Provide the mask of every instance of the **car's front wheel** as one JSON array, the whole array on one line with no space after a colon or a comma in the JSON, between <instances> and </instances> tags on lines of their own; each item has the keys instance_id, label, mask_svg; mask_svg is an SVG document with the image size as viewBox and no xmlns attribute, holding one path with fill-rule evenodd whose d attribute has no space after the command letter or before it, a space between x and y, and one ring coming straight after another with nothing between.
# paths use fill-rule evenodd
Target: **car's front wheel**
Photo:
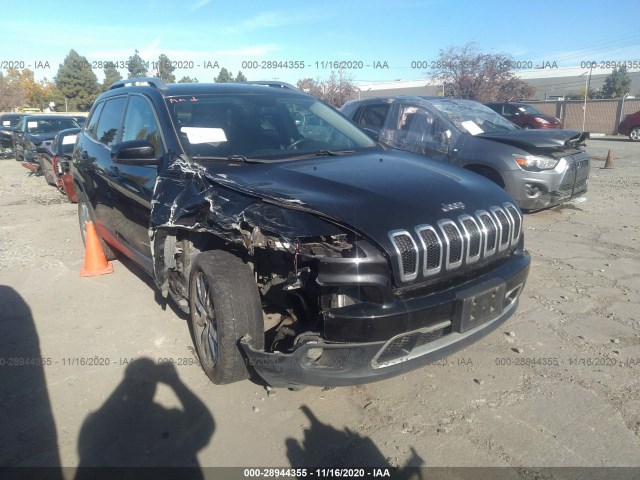
<instances>
[{"instance_id":1,"label":"car's front wheel","mask_svg":"<svg viewBox=\"0 0 640 480\"><path fill-rule=\"evenodd\" d=\"M191 323L190 329L202 368L212 381L217 384L227 384L249 377L246 363L242 355L239 344L240 339L246 336L251 336L251 345L258 349L264 348L264 325L260 298L251 269L238 257L221 249L199 253L193 263L190 276L189 299Z\"/></svg>"},{"instance_id":2,"label":"car's front wheel","mask_svg":"<svg viewBox=\"0 0 640 480\"><path fill-rule=\"evenodd\" d=\"M629 135L630 140L635 142L640 141L640 127L635 127L630 130Z\"/></svg>"}]
</instances>

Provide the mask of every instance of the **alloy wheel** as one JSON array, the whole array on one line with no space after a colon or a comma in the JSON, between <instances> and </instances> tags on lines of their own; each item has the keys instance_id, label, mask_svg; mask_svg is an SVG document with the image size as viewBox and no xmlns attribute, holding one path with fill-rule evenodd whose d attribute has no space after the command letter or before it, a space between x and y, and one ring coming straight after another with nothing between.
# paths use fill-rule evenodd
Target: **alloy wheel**
<instances>
[{"instance_id":1,"label":"alloy wheel","mask_svg":"<svg viewBox=\"0 0 640 480\"><path fill-rule=\"evenodd\" d=\"M217 322L208 282L206 275L202 272L198 272L195 281L195 292L194 304L195 308L193 313L194 319L194 336L198 344L197 346L201 356L201 360L210 366L214 366L217 362L218 358L218 337Z\"/></svg>"}]
</instances>

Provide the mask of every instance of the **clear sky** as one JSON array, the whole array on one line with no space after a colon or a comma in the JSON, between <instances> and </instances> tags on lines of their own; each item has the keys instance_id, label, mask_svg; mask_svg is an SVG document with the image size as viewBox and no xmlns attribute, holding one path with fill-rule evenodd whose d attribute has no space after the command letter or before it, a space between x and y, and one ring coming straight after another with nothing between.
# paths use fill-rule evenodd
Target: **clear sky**
<instances>
[{"instance_id":1,"label":"clear sky","mask_svg":"<svg viewBox=\"0 0 640 480\"><path fill-rule=\"evenodd\" d=\"M154 61L162 52L180 67L174 73L178 79L185 75L197 77L199 81L212 81L223 66L235 75L239 69L250 80L277 79L293 83L304 77L326 79L336 65L330 62L346 62L347 72L356 82L425 78L430 62L437 60L440 49L475 42L483 52L508 53L523 66L539 66L546 62L560 66L579 66L581 62L640 61L640 3L636 0L618 0L609 4L591 0L520 1L370 0L360 2L345 0L305 1L156 0L58 1L0 0L0 71L11 64L35 70L36 79L52 79L71 48L91 62L107 61L124 62L138 49L143 60ZM102 68L95 68L99 81L104 77Z\"/></svg>"}]
</instances>

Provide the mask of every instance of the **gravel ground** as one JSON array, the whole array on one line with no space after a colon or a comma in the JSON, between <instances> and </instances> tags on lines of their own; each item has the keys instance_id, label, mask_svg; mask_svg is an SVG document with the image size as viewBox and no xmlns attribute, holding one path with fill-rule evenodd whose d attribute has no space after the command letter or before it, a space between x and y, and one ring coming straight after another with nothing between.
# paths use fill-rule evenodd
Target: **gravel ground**
<instances>
[{"instance_id":1,"label":"gravel ground","mask_svg":"<svg viewBox=\"0 0 640 480\"><path fill-rule=\"evenodd\" d=\"M500 330L439 363L383 382L348 388L267 391L260 383L246 381L222 387L211 384L195 363L185 316L156 299L151 281L130 262L115 261L115 274L82 280L78 275L83 258L75 207L40 177L34 177L13 160L0 160L0 364L0 410L7 416L0 431L0 466L60 465L70 467L89 463L100 450L115 464L185 464L205 466L229 466L374 465L442 467L509 467L509 478L570 478L566 470L539 470L544 467L640 467L640 175L640 146L616 137L589 140L588 148L593 158L590 188L586 196L557 208L525 215L524 228L533 266L517 312ZM42 366L9 366L4 358L49 358ZM614 154L614 169L602 169L608 150ZM599 470L597 477L613 475L610 470ZM71 479L74 470L65 469L64 476ZM174 369L161 360L173 359ZM138 377L122 378L135 370Z\"/></svg>"}]
</instances>

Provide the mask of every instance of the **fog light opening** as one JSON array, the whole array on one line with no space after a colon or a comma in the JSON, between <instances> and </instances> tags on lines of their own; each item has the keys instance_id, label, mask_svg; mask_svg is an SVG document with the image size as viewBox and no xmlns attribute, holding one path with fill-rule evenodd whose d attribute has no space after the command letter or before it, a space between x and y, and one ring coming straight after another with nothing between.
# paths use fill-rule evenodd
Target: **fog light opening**
<instances>
[{"instance_id":1,"label":"fog light opening","mask_svg":"<svg viewBox=\"0 0 640 480\"><path fill-rule=\"evenodd\" d=\"M526 183L525 186L526 195L530 198L536 198L543 194L545 191L545 189L543 185L532 183Z\"/></svg>"},{"instance_id":2,"label":"fog light opening","mask_svg":"<svg viewBox=\"0 0 640 480\"><path fill-rule=\"evenodd\" d=\"M294 342L294 346L299 347L310 344L315 344L319 345L324 343L323 339L322 339L318 333L312 332L306 332L297 336ZM319 347L320 348L309 348L306 353L306 357L308 361L312 362L316 362L322 357L324 349Z\"/></svg>"}]
</instances>

